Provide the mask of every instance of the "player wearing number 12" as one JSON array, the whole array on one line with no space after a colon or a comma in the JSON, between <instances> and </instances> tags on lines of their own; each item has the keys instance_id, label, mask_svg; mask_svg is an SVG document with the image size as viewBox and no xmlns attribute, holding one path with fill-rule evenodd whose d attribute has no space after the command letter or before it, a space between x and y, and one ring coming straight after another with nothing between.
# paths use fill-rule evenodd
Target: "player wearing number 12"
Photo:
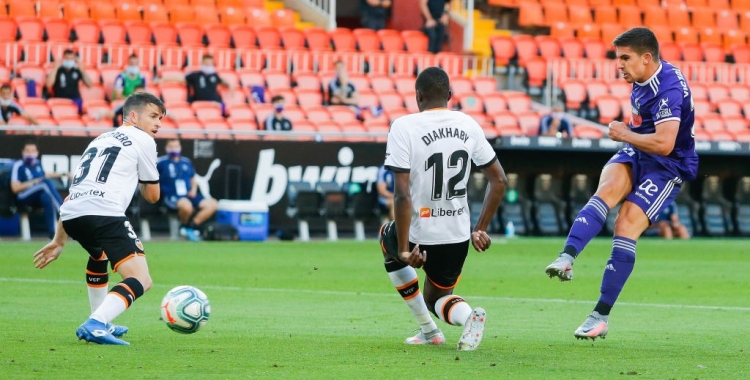
<instances>
[{"instance_id":1,"label":"player wearing number 12","mask_svg":"<svg viewBox=\"0 0 750 380\"><path fill-rule=\"evenodd\" d=\"M159 175L156 167L157 153L154 138L161 125L161 120L166 111L162 102L153 95L143 92L137 92L128 97L123 106L124 116L123 126L99 136L90 143L83 155L72 182L68 196L60 208L60 219L54 239L34 255L35 266L40 269L59 257L69 236L78 242L89 254L86 275L91 312L90 318L77 329L76 334L79 339L101 344L128 345L126 341L119 339L128 329L122 326L113 325L112 321L148 290L152 283L145 258L143 245L137 237L125 215L126 210L138 185L143 196L149 203L155 203L160 198ZM108 292L108 261L114 271L119 273L123 279Z\"/></svg>"},{"instance_id":2,"label":"player wearing number 12","mask_svg":"<svg viewBox=\"0 0 750 380\"><path fill-rule=\"evenodd\" d=\"M416 98L420 113L404 116L394 121L388 134L385 166L395 174L395 221L386 223L381 229L381 247L385 262L385 268L393 284L408 306L420 326L420 333L405 340L406 344L445 344L445 337L430 315L430 311L446 323L465 327L457 346L458 350L475 350L481 341L486 317L485 310L480 307L472 309L463 298L452 293L457 285L468 250L470 241L478 252L487 251L491 242L485 231L495 214L505 190L507 179L493 149L486 139L482 128L468 115L447 109L447 103L451 96L448 75L440 68L430 67L420 73L416 82ZM488 178L489 186L478 221L472 233L467 200L467 184L470 172L471 159ZM427 279L424 283L424 294L420 293L416 268L424 267Z\"/></svg>"},{"instance_id":3,"label":"player wearing number 12","mask_svg":"<svg viewBox=\"0 0 750 380\"><path fill-rule=\"evenodd\" d=\"M669 205L679 192L683 182L695 179L698 167L698 157L694 148L694 105L690 89L681 71L659 57L659 44L653 32L646 28L633 28L615 38L614 43L619 70L626 81L633 84L631 96L632 118L629 126L622 122L616 121L609 124L609 138L626 144L604 166L597 191L576 217L562 251L554 262L546 267L546 273L563 281L571 281L573 276L572 266L575 259L593 237L599 233L611 208L622 202L615 222L611 256L605 267L600 290L601 295L593 311L573 335L580 339L595 339L608 333L609 314L634 268L637 240L650 224L655 222L662 211Z\"/></svg>"}]
</instances>

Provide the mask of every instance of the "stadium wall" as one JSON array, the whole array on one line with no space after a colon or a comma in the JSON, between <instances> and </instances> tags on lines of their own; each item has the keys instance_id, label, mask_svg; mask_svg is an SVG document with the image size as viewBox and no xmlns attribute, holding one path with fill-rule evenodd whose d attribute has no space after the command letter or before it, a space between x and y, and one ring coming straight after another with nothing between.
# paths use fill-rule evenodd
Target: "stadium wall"
<instances>
[{"instance_id":1,"label":"stadium wall","mask_svg":"<svg viewBox=\"0 0 750 380\"><path fill-rule=\"evenodd\" d=\"M367 143L275 141L183 140L183 155L191 159L195 166L201 191L219 199L249 199L266 202L270 207L271 229L296 229L296 221L287 215L286 187L290 181L305 181L313 184L319 181L333 181L340 184L351 182L370 184L376 181L377 169L384 159L385 144L379 143ZM507 173L517 173L527 179L544 172L567 181L573 174L587 174L596 180L604 163L619 148L619 144L607 140L569 139L558 140L533 137L503 137L492 142ZM706 175L717 175L724 179L750 175L750 165L742 164L750 155L750 144L740 142L730 145L714 142L699 146L701 157L699 180ZM37 136L43 168L49 172L67 172L75 169L83 152L91 139L86 137ZM0 159L17 159L27 135L5 135L0 146ZM340 221L339 226L341 232L351 231L353 225L348 221ZM324 223L311 223L312 232L325 230ZM165 140L159 140L157 144L160 156L163 152ZM368 222L368 228L377 228L378 221L374 219Z\"/></svg>"}]
</instances>

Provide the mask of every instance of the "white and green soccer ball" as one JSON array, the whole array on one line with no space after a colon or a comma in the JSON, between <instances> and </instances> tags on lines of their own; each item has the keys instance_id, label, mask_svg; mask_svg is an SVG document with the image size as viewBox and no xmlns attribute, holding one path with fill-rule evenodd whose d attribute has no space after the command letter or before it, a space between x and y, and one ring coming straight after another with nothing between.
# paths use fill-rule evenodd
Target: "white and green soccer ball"
<instances>
[{"instance_id":1,"label":"white and green soccer ball","mask_svg":"<svg viewBox=\"0 0 750 380\"><path fill-rule=\"evenodd\" d=\"M202 328L208 321L210 314L210 304L208 299L202 291L192 286L183 285L171 289L164 297L161 304L161 317L166 323L168 327L174 331L185 334L191 334L196 332Z\"/></svg>"}]
</instances>

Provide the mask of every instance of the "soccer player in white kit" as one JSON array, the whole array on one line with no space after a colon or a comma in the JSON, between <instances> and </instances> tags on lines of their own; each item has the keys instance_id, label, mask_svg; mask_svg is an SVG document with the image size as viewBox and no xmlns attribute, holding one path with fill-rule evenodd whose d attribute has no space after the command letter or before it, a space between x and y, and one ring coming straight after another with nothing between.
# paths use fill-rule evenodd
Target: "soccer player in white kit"
<instances>
[{"instance_id":1,"label":"soccer player in white kit","mask_svg":"<svg viewBox=\"0 0 750 380\"><path fill-rule=\"evenodd\" d=\"M71 185L68 196L60 208L60 219L54 239L34 255L35 266L41 269L59 257L69 236L77 241L90 255L86 273L91 313L90 318L77 329L76 334L79 339L100 344L129 345L126 341L118 338L128 331L127 327L113 325L112 321L148 290L152 284L141 241L137 237L125 215L137 186L145 199L152 204L160 199L159 175L156 168L157 152L154 137L161 125L161 121L166 111L164 105L156 96L143 92L137 92L128 97L123 106L124 116L123 126L100 135L91 142L82 156ZM115 272L119 272L123 280L108 291L108 261Z\"/></svg>"},{"instance_id":2,"label":"soccer player in white kit","mask_svg":"<svg viewBox=\"0 0 750 380\"><path fill-rule=\"evenodd\" d=\"M491 240L485 231L494 216L504 194L507 179L493 149L486 139L482 129L473 118L461 112L448 110L447 103L451 96L448 75L440 68L430 67L420 73L416 82L416 98L420 113L400 117L392 123L387 142L385 166L395 173L395 221L387 223L381 228L380 235L386 270L392 282L408 306L420 325L420 333L405 340L406 344L445 344L445 337L428 312L452 325L465 326L457 346L458 350L475 350L481 342L486 316L485 310L480 307L472 309L462 297L454 294L469 247L469 240L479 253L490 248ZM470 159L487 176L489 185L478 221L472 232L467 201L467 184L470 173ZM427 279L424 283L424 295L420 291L416 268L424 267Z\"/></svg>"}]
</instances>

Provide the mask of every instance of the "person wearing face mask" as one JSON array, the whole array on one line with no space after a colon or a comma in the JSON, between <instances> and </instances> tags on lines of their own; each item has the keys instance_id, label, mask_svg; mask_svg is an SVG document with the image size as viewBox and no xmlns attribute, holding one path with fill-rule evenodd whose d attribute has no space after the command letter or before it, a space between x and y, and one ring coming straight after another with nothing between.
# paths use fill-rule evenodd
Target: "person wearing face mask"
<instances>
[{"instance_id":1,"label":"person wearing face mask","mask_svg":"<svg viewBox=\"0 0 750 380\"><path fill-rule=\"evenodd\" d=\"M215 199L201 195L198 191L195 179L195 171L192 163L188 158L181 156L181 145L179 139L169 139L166 144L165 148L167 155L159 158L157 162L157 169L160 174L160 182L162 197L165 206L172 210L176 210L183 226L181 230L190 241L200 241L200 229L204 223L215 214L218 204Z\"/></svg>"},{"instance_id":2,"label":"person wearing face mask","mask_svg":"<svg viewBox=\"0 0 750 380\"><path fill-rule=\"evenodd\" d=\"M139 58L134 54L128 58L128 65L125 70L125 71L118 75L114 83L112 96L112 100L123 99L135 92L137 88L141 87L146 88L146 78L141 75Z\"/></svg>"},{"instance_id":3,"label":"person wearing face mask","mask_svg":"<svg viewBox=\"0 0 750 380\"><path fill-rule=\"evenodd\" d=\"M542 117L540 121L540 125L538 135L541 136L555 136L562 137L564 134L567 138L573 136L572 126L570 122L566 117L562 106L558 105L555 105L550 113Z\"/></svg>"},{"instance_id":4,"label":"person wearing face mask","mask_svg":"<svg viewBox=\"0 0 750 380\"><path fill-rule=\"evenodd\" d=\"M206 54L202 58L200 70L192 72L186 75L185 80L188 92L188 102L191 103L194 101L214 101L220 103L222 107L222 113L226 115L225 106L217 89L220 84L228 88L230 93L230 99L233 94L234 89L232 84L225 81L217 74L213 56Z\"/></svg>"},{"instance_id":5,"label":"person wearing face mask","mask_svg":"<svg viewBox=\"0 0 750 380\"><path fill-rule=\"evenodd\" d=\"M68 49L63 52L62 60L58 61L54 69L50 70L46 82L46 86L52 92L53 97L70 99L74 101L79 109L80 114L82 111L82 98L79 89L80 81L87 87L93 86L91 80L80 63L80 57L72 50Z\"/></svg>"},{"instance_id":6,"label":"person wearing face mask","mask_svg":"<svg viewBox=\"0 0 750 380\"><path fill-rule=\"evenodd\" d=\"M38 121L31 115L23 111L23 109L13 99L11 86L7 84L3 84L0 88L0 113L2 117L0 120L0 125L6 125L11 118L12 114L16 114L24 118L34 125L38 125Z\"/></svg>"},{"instance_id":7,"label":"person wearing face mask","mask_svg":"<svg viewBox=\"0 0 750 380\"><path fill-rule=\"evenodd\" d=\"M292 125L291 121L283 116L283 112L285 104L285 99L280 95L276 95L271 99L274 109L274 113L268 116L265 122L265 130L288 131L292 129Z\"/></svg>"},{"instance_id":8,"label":"person wearing face mask","mask_svg":"<svg viewBox=\"0 0 750 380\"><path fill-rule=\"evenodd\" d=\"M59 178L63 175L68 174L50 173L45 173L38 158L38 148L34 141L29 140L25 142L22 150L22 159L15 162L12 169L11 178L11 190L16 196L16 201L19 206L23 206L35 208L43 208L45 220L48 232L50 236L54 235L57 223L57 218L62 200L54 185L48 178Z\"/></svg>"}]
</instances>

